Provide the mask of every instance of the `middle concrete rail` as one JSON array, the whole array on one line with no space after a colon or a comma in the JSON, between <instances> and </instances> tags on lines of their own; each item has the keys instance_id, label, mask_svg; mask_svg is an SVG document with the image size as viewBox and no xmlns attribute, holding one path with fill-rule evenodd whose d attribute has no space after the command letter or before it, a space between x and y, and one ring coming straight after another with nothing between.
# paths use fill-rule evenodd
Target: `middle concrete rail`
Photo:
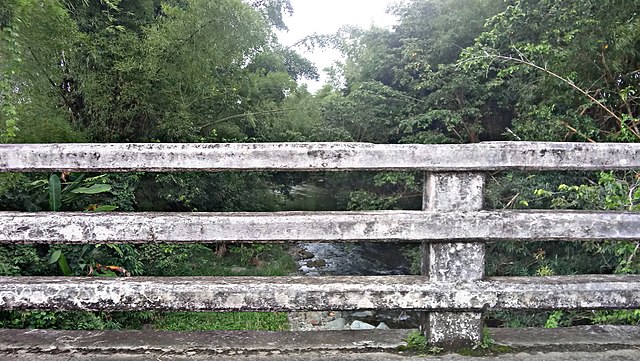
<instances>
[{"instance_id":1,"label":"middle concrete rail","mask_svg":"<svg viewBox=\"0 0 640 361\"><path fill-rule=\"evenodd\" d=\"M567 309L640 308L640 275L617 276L613 275L529 277L502 277L466 282L429 282L419 276L379 276L301 277L185 277L159 278L134 277L130 278L36 277L0 277L0 309L101 310L118 311L141 310L188 311L287 311L388 309L441 310L530 309Z\"/></svg>"}]
</instances>

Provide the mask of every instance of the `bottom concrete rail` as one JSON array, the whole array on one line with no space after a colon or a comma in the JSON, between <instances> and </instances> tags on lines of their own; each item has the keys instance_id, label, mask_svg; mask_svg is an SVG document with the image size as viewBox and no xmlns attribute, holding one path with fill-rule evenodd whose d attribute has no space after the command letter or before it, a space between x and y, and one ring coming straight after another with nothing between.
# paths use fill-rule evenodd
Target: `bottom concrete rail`
<instances>
[{"instance_id":1,"label":"bottom concrete rail","mask_svg":"<svg viewBox=\"0 0 640 361\"><path fill-rule=\"evenodd\" d=\"M4 330L0 330L0 360L21 361L117 361L142 360L169 361L238 360L251 361L354 360L405 360L464 361L473 360L520 361L574 360L633 361L640 360L640 327L608 326L585 326L563 329L492 329L491 333L495 344L510 347L501 349L502 354L491 354L481 357L457 354L433 355L421 355L401 350L404 345L403 339L412 330L370 331L272 332L218 331L202 332L107 331Z\"/></svg>"},{"instance_id":2,"label":"bottom concrete rail","mask_svg":"<svg viewBox=\"0 0 640 361\"><path fill-rule=\"evenodd\" d=\"M316 351L302 354L284 355L250 355L228 356L196 355L175 355L155 354L151 353L142 355L121 354L99 355L85 355L79 354L61 355L6 355L0 354L0 360L17 361L206 361L210 360L229 361L243 360L247 361L330 361L422 361L527 361L639 361L640 351L627 349L623 350L563 352L537 352L533 353L521 352L496 356L480 357L451 354L440 356L406 356L377 352L355 353L347 353L327 351L323 352Z\"/></svg>"}]
</instances>

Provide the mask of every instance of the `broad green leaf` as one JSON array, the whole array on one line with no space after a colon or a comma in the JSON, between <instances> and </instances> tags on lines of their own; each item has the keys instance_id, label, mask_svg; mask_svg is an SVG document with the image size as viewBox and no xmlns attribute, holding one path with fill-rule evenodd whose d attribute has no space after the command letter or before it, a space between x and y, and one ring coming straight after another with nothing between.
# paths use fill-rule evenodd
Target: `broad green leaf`
<instances>
[{"instance_id":1,"label":"broad green leaf","mask_svg":"<svg viewBox=\"0 0 640 361\"><path fill-rule=\"evenodd\" d=\"M62 271L65 276L69 276L72 275L72 271L69 266L67 261L66 258L62 252L58 260L58 263Z\"/></svg>"},{"instance_id":2,"label":"broad green leaf","mask_svg":"<svg viewBox=\"0 0 640 361\"><path fill-rule=\"evenodd\" d=\"M80 187L75 189L71 191L71 193L78 194L97 194L111 191L111 186L107 184L95 184L90 187Z\"/></svg>"},{"instance_id":3,"label":"broad green leaf","mask_svg":"<svg viewBox=\"0 0 640 361\"><path fill-rule=\"evenodd\" d=\"M61 256L62 255L62 251L61 250L57 250L53 252L50 257L49 264L52 264L57 262Z\"/></svg>"},{"instance_id":4,"label":"broad green leaf","mask_svg":"<svg viewBox=\"0 0 640 361\"><path fill-rule=\"evenodd\" d=\"M49 179L49 205L51 211L58 211L61 207L61 186L60 179L57 174L52 174Z\"/></svg>"}]
</instances>

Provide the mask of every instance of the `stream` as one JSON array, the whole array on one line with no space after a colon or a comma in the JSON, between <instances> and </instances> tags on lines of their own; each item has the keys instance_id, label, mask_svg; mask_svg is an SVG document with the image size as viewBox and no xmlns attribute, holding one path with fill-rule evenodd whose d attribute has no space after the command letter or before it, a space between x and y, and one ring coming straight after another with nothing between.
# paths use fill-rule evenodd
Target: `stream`
<instances>
[{"instance_id":1,"label":"stream","mask_svg":"<svg viewBox=\"0 0 640 361\"><path fill-rule=\"evenodd\" d=\"M395 275L410 274L410 263L402 253L403 244L366 242L364 243L298 243L298 260L299 270L302 274L311 276L330 275L359 275L363 276L380 275ZM315 185L304 184L293 188L290 194L292 199L285 204L285 211L335 211L337 207L335 198L327 190ZM416 314L397 311L386 311L370 314L368 319L373 323L383 322L393 328L401 328L416 327Z\"/></svg>"},{"instance_id":2,"label":"stream","mask_svg":"<svg viewBox=\"0 0 640 361\"><path fill-rule=\"evenodd\" d=\"M403 255L401 251L402 245L382 243L299 243L298 247L303 250L304 256L299 260L300 270L303 274L312 275L395 275L408 274L410 269L410 263ZM314 185L303 185L292 188L291 194L292 199L285 204L285 211L328 211L337 209L335 198L324 189Z\"/></svg>"}]
</instances>

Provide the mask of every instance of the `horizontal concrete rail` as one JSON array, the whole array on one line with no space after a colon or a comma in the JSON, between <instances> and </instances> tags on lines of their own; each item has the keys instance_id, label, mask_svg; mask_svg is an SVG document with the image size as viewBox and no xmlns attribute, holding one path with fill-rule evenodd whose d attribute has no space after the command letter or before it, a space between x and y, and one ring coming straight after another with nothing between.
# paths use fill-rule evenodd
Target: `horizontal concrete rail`
<instances>
[{"instance_id":1,"label":"horizontal concrete rail","mask_svg":"<svg viewBox=\"0 0 640 361\"><path fill-rule=\"evenodd\" d=\"M413 330L387 330L383 332L376 330L340 331L323 331L320 338L316 332L224 331L176 332L162 331L112 331L30 330L0 329L0 352L15 352L50 353L54 354L67 353L99 354L104 353L147 354L151 352L164 353L168 357L183 353L207 353L211 355L266 352L293 353L327 350L339 350L347 352L384 351L392 352L407 344L403 341ZM171 360L159 356L160 361ZM158 360L154 357L143 360Z\"/></svg>"},{"instance_id":2,"label":"horizontal concrete rail","mask_svg":"<svg viewBox=\"0 0 640 361\"><path fill-rule=\"evenodd\" d=\"M329 277L213 277L161 278L110 278L0 277L0 309L104 310L225 311L287 311L385 309L442 310L523 309L573 309L640 308L640 276L622 276L507 277L456 283L427 283L421 276L379 276L373 277L351 276Z\"/></svg>"},{"instance_id":3,"label":"horizontal concrete rail","mask_svg":"<svg viewBox=\"0 0 640 361\"><path fill-rule=\"evenodd\" d=\"M417 211L373 211L369 212L291 212L269 213L86 213L40 212L36 213L0 212L0 244L35 243L125 243L175 242L181 243L226 241L245 242L295 241L367 241L384 242L429 240L442 241L504 240L509 239L532 240L627 240L640 238L640 213L563 211L503 211L447 212L440 213Z\"/></svg>"},{"instance_id":4,"label":"horizontal concrete rail","mask_svg":"<svg viewBox=\"0 0 640 361\"><path fill-rule=\"evenodd\" d=\"M144 171L160 172L169 171L286 170L309 171L336 170L420 170L443 171L498 170L518 169L529 170L561 170L570 169L593 170L640 168L640 144L598 143L490 142L474 144L423 145L388 145L357 143L287 143L217 144L164 144L158 143L140 144L0 144L0 172L72 171L111 172Z\"/></svg>"},{"instance_id":5,"label":"horizontal concrete rail","mask_svg":"<svg viewBox=\"0 0 640 361\"><path fill-rule=\"evenodd\" d=\"M140 331L118 330L96 331L56 330L35 330L1 329L0 334L0 353L30 355L60 355L60 359L69 361L74 354L86 355L87 359L94 360L91 356L112 355L115 361L117 355L146 356L145 360L174 360L174 356L199 354L209 356L206 360L217 360L219 355L241 355L238 360L249 361L247 354L268 353L264 356L286 355L289 361L301 353L324 351L337 351L358 353L376 351L389 352L383 360L388 361L399 348L406 345L405 339L414 329L394 330L323 331L320 335L316 332L222 331ZM602 349L640 348L640 327L603 325L554 328L490 328L486 330L496 344L511 347L520 351L528 350L543 351L594 351ZM434 361L454 361L446 356L438 356ZM534 355L530 353L519 359L530 361ZM399 360L410 361L414 359L398 356ZM314 358L310 357L306 360L327 359L322 357ZM505 361L506 354L501 356L500 361ZM343 360L346 355L342 354L338 359ZM361 356L358 360L371 360ZM576 360L593 360L591 357ZM477 356L468 360L480 360ZM609 360L621 361L617 357ZM164 356L157 357L151 353ZM274 359L265 357L269 361ZM640 358L630 359L636 361Z\"/></svg>"}]
</instances>

